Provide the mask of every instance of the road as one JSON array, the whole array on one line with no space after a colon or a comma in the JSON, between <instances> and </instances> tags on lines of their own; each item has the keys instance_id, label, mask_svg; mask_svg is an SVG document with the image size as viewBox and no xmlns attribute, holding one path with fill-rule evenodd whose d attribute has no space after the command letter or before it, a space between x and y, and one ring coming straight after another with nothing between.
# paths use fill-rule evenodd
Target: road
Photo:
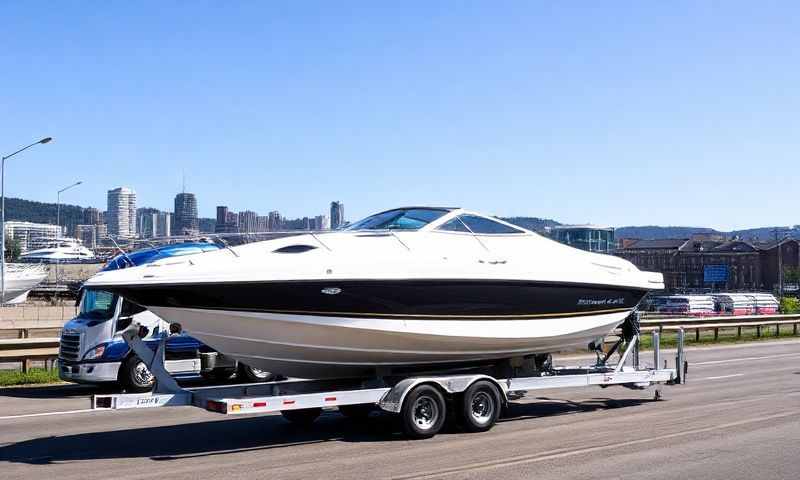
<instances>
[{"instance_id":1,"label":"road","mask_svg":"<svg viewBox=\"0 0 800 480\"><path fill-rule=\"evenodd\" d=\"M310 430L294 427L277 415L227 417L190 407L141 410L81 412L31 416L21 415L86 409L90 391L80 388L7 389L0 392L0 477L6 480L42 478L73 479L220 478L328 479L349 478L484 478L523 479L650 478L667 479L800 479L800 341L780 341L688 350L689 384L663 388L664 401L652 401L652 391L635 391L622 388L590 388L541 391L511 407L508 417L483 434L445 433L424 441L404 440L389 416L377 415L364 424L350 421L334 411L326 412Z\"/></svg>"}]
</instances>

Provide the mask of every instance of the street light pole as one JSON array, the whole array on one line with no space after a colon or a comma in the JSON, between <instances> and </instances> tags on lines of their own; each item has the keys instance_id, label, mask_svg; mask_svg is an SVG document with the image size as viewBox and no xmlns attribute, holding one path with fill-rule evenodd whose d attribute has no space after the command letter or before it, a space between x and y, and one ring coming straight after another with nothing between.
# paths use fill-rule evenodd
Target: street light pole
<instances>
[{"instance_id":1,"label":"street light pole","mask_svg":"<svg viewBox=\"0 0 800 480\"><path fill-rule=\"evenodd\" d=\"M0 304L5 302L5 240L5 214L4 177L5 161L9 158L35 145L48 143L52 141L52 137L45 137L45 138L26 146L6 156L2 156L0 163Z\"/></svg>"},{"instance_id":2,"label":"street light pole","mask_svg":"<svg viewBox=\"0 0 800 480\"><path fill-rule=\"evenodd\" d=\"M75 183L63 188L57 192L57 224L60 228L61 227L60 220L60 195L65 191L78 185L82 184L82 181L77 181Z\"/></svg>"}]
</instances>

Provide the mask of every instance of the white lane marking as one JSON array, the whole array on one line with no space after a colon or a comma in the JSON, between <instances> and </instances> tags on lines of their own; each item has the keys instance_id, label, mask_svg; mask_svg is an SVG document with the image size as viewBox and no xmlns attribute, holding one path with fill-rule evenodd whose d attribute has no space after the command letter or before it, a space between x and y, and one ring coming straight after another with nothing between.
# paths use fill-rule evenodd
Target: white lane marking
<instances>
[{"instance_id":1,"label":"white lane marking","mask_svg":"<svg viewBox=\"0 0 800 480\"><path fill-rule=\"evenodd\" d=\"M404 476L393 477L397 480L432 478L436 478L471 472L482 471L516 465L528 464L592 453L600 451L623 448L692 435L711 432L719 430L747 425L771 420L796 417L796 412L781 413L690 430L686 430L663 435L604 445L571 450L566 448L558 449L537 453L475 463L462 466L418 473Z\"/></svg>"},{"instance_id":2,"label":"white lane marking","mask_svg":"<svg viewBox=\"0 0 800 480\"><path fill-rule=\"evenodd\" d=\"M731 359L711 361L699 362L690 362L690 366L695 366L712 365L730 363L742 362L747 361L769 359L779 358L794 357L800 357L800 353L789 353L785 354L780 354L764 356L750 357L744 357Z\"/></svg>"},{"instance_id":3,"label":"white lane marking","mask_svg":"<svg viewBox=\"0 0 800 480\"><path fill-rule=\"evenodd\" d=\"M0 416L0 420L15 419L20 418L33 417L48 416L59 415L72 414L93 412L101 410L89 409L82 409L78 410L63 411L51 412L45 412L41 413L25 414L6 416Z\"/></svg>"},{"instance_id":4,"label":"white lane marking","mask_svg":"<svg viewBox=\"0 0 800 480\"><path fill-rule=\"evenodd\" d=\"M728 375L716 376L706 377L698 379L699 380L714 380L730 378L743 376L744 374L742 373L738 373L740 374L732 374Z\"/></svg>"}]
</instances>

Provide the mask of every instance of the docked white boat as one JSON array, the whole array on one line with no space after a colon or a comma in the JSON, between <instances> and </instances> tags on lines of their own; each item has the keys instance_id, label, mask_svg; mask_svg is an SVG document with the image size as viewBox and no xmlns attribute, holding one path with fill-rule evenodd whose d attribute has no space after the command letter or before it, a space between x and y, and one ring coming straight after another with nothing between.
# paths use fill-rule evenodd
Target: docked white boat
<instances>
[{"instance_id":1,"label":"docked white boat","mask_svg":"<svg viewBox=\"0 0 800 480\"><path fill-rule=\"evenodd\" d=\"M55 240L49 241L44 245L38 248L26 252L20 256L20 261L31 263L64 263L88 261L94 260L95 256L93 252L81 244L80 240L73 238L60 238Z\"/></svg>"},{"instance_id":2,"label":"docked white boat","mask_svg":"<svg viewBox=\"0 0 800 480\"><path fill-rule=\"evenodd\" d=\"M497 360L585 347L592 341L609 333L628 316L648 291L664 288L661 273L643 272L624 259L575 249L494 218L456 208L411 207L383 212L356 223L343 231L300 235L254 243L189 257L162 259L145 266L98 273L84 287L110 290L146 307L167 321L180 323L190 334L213 348L256 368L288 375L314 378L370 375L409 368L428 368Z\"/></svg>"},{"instance_id":3,"label":"docked white boat","mask_svg":"<svg viewBox=\"0 0 800 480\"><path fill-rule=\"evenodd\" d=\"M5 293L0 299L0 304L15 304L25 302L30 291L45 279L47 275L47 271L39 266L32 265L12 264L6 264L4 277L0 277L0 282L3 282L5 289Z\"/></svg>"}]
</instances>

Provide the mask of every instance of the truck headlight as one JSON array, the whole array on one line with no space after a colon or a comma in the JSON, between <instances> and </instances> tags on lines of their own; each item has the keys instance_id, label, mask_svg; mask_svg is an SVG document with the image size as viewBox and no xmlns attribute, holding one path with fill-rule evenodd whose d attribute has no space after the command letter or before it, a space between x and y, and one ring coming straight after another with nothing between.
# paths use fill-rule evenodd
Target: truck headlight
<instances>
[{"instance_id":1,"label":"truck headlight","mask_svg":"<svg viewBox=\"0 0 800 480\"><path fill-rule=\"evenodd\" d=\"M86 360L91 360L101 358L104 354L106 348L105 344L101 344L87 351L83 358Z\"/></svg>"}]
</instances>

